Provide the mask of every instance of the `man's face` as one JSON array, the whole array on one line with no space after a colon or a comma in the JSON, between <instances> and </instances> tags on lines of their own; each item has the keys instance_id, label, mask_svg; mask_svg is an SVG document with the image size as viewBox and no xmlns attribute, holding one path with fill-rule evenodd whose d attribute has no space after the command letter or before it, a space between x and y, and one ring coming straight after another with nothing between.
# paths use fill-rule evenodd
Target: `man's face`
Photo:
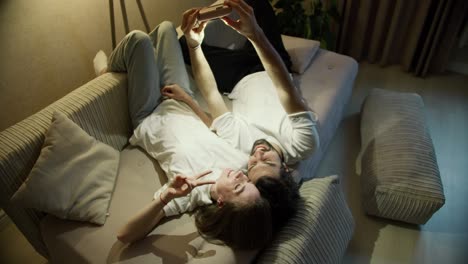
<instances>
[{"instance_id":1,"label":"man's face","mask_svg":"<svg viewBox=\"0 0 468 264\"><path fill-rule=\"evenodd\" d=\"M266 176L277 178L279 178L282 164L281 158L277 150L275 150L273 146L264 140L259 140L254 143L252 148L248 164L247 172L248 176L253 183L256 183L259 178Z\"/></svg>"}]
</instances>

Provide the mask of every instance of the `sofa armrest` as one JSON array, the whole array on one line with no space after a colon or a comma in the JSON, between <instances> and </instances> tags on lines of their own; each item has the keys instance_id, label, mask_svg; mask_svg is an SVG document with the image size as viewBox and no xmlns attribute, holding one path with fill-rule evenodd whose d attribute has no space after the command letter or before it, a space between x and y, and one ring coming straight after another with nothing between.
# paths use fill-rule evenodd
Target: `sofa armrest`
<instances>
[{"instance_id":1,"label":"sofa armrest","mask_svg":"<svg viewBox=\"0 0 468 264\"><path fill-rule=\"evenodd\" d=\"M277 235L271 246L265 249L259 254L258 263L341 263L343 257L353 233L354 227L354 221L352 215L346 202L338 176L329 176L329 177L313 179L304 183L300 190L302 199L298 212Z\"/></svg>"},{"instance_id":2,"label":"sofa armrest","mask_svg":"<svg viewBox=\"0 0 468 264\"><path fill-rule=\"evenodd\" d=\"M100 141L120 150L127 144L131 129L127 100L127 83L125 74L107 73L83 85L37 113L10 127L0 133L0 205L20 230L39 253L47 257L47 249L43 243L39 227L39 223L45 214L30 209L15 207L8 201L28 176L40 153L45 136L50 126L53 112L58 111L65 114L88 133Z\"/></svg>"}]
</instances>

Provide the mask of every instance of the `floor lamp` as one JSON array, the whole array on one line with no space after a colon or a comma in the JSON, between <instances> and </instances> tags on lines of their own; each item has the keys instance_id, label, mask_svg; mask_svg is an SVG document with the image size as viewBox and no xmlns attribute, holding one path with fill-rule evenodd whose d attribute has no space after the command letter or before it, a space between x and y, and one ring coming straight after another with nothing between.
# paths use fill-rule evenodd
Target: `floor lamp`
<instances>
[{"instance_id":1,"label":"floor lamp","mask_svg":"<svg viewBox=\"0 0 468 264\"><path fill-rule=\"evenodd\" d=\"M111 29L112 39L112 48L114 49L116 46L115 25L114 10L114 0L109 0L110 18ZM126 11L125 0L120 0L120 4L122 13L123 20L126 34L129 33L129 27L127 15ZM142 18L145 25L146 31L149 32L150 30L149 26L143 7L141 3L141 0L136 0Z\"/></svg>"}]
</instances>

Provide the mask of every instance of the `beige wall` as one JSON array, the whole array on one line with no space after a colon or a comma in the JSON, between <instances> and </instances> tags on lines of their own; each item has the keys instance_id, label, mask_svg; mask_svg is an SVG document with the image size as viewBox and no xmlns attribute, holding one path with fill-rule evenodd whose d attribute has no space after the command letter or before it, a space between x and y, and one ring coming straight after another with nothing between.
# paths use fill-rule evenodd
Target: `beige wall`
<instances>
[{"instance_id":1,"label":"beige wall","mask_svg":"<svg viewBox=\"0 0 468 264\"><path fill-rule=\"evenodd\" d=\"M79 86L94 78L92 59L98 50L103 49L108 55L112 48L108 0L0 0L0 131L32 114L53 102ZM141 0L151 28L164 20L171 20L178 26L183 11L193 6L201 6L209 4L214 0ZM140 16L136 0L125 0L131 29L145 29L144 25ZM116 31L118 40L125 36L119 0L114 0Z\"/></svg>"}]
</instances>

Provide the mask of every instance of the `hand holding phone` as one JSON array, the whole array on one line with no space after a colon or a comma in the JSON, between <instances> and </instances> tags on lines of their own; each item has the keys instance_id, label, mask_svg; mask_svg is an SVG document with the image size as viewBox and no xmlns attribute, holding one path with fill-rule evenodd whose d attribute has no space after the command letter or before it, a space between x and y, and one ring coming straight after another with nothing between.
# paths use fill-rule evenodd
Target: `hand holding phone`
<instances>
[{"instance_id":1,"label":"hand holding phone","mask_svg":"<svg viewBox=\"0 0 468 264\"><path fill-rule=\"evenodd\" d=\"M232 8L226 5L222 4L217 4L219 5L216 5L205 7L200 10L197 19L201 22L210 20L223 17L230 14L232 10Z\"/></svg>"}]
</instances>

